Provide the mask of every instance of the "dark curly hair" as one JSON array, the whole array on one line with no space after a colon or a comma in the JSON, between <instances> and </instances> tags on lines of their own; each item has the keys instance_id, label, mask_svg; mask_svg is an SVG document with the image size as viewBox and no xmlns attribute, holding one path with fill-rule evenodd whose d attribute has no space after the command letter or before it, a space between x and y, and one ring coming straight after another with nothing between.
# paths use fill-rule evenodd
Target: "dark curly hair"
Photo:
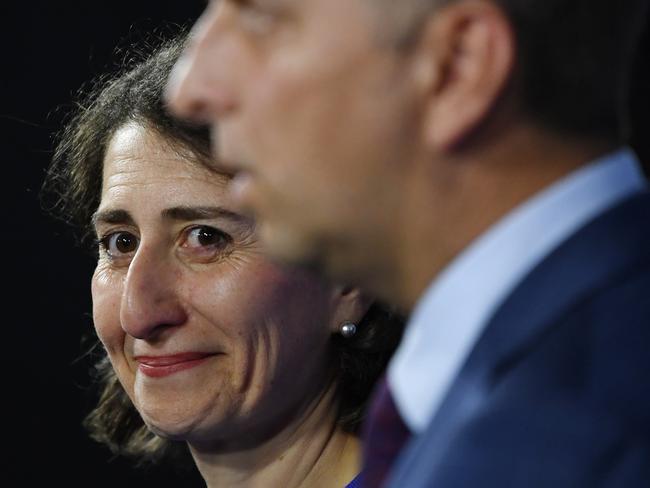
<instances>
[{"instance_id":1,"label":"dark curly hair","mask_svg":"<svg viewBox=\"0 0 650 488\"><path fill-rule=\"evenodd\" d=\"M170 71L183 50L186 34L182 33L167 41L161 41L130 58L117 73L110 77L102 77L81 93L76 109L59 135L53 161L46 175L42 194L44 203L50 212L77 228L81 242L88 244L92 235L91 219L99 204L102 181L103 162L107 147L116 131L128 123L136 123L156 132L185 154L189 151L200 164L210 167L209 133L206 127L177 120L170 116L163 101L163 90ZM388 307L375 303L369 309L352 338L346 339L337 335L332 338L334 355L333 364L340 399L339 424L348 432L357 433L370 394L399 341L403 328L403 319ZM188 455L184 444L161 438L148 429L119 382L103 348L97 347L101 353L96 365L96 375L101 391L97 405L85 419L85 425L94 439L108 446L114 453L129 456L144 462Z\"/></svg>"}]
</instances>

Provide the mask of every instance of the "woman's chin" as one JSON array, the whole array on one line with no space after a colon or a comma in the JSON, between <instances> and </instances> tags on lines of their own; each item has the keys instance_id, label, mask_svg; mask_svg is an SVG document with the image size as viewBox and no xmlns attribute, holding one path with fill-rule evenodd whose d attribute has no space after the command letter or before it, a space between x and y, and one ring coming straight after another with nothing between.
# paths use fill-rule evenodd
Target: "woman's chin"
<instances>
[{"instance_id":1,"label":"woman's chin","mask_svg":"<svg viewBox=\"0 0 650 488\"><path fill-rule=\"evenodd\" d=\"M216 439L220 439L231 436L230 428L232 422L223 422L227 415L215 415L215 411L178 409L163 409L158 408L155 412L144 409L139 410L144 421L148 428L157 435L163 438L175 441L183 441L193 444L201 445L207 442L211 443Z\"/></svg>"},{"instance_id":2,"label":"woman's chin","mask_svg":"<svg viewBox=\"0 0 650 488\"><path fill-rule=\"evenodd\" d=\"M172 440L187 440L192 437L193 433L202 430L202 425L205 421L206 412L205 408L201 408L196 405L185 405L171 402L167 403L157 402L148 402L139 404L137 408L145 423L149 429L159 436Z\"/></svg>"},{"instance_id":3,"label":"woman's chin","mask_svg":"<svg viewBox=\"0 0 650 488\"><path fill-rule=\"evenodd\" d=\"M152 418L143 416L145 423L150 430L157 435L163 438L175 441L185 441L192 437L192 433L195 429L195 425L186 419L179 420L167 418Z\"/></svg>"}]
</instances>

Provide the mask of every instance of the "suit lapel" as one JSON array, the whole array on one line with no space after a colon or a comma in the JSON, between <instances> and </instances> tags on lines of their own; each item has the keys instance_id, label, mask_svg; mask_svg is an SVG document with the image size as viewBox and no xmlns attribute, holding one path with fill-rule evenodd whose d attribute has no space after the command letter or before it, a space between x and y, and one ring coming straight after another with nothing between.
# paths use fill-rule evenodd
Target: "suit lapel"
<instances>
[{"instance_id":1,"label":"suit lapel","mask_svg":"<svg viewBox=\"0 0 650 488\"><path fill-rule=\"evenodd\" d=\"M417 477L434 472L443 461L450 441L457 429L476 414L489 398L490 390L526 356L569 310L626 271L650 260L650 193L646 192L629 199L601 215L581 229L542 261L518 286L493 315L425 433L414 439L403 452L387 486L418 486Z\"/></svg>"}]
</instances>

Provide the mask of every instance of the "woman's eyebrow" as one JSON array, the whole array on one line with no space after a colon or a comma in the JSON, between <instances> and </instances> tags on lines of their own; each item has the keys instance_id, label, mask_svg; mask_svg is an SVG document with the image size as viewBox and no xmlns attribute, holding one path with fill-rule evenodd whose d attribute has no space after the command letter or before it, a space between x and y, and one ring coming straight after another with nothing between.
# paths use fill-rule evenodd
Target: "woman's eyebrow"
<instances>
[{"instance_id":1,"label":"woman's eyebrow","mask_svg":"<svg viewBox=\"0 0 650 488\"><path fill-rule=\"evenodd\" d=\"M249 222L250 218L244 216L223 207L217 206L178 206L165 209L161 212L163 218L172 220L187 221L205 219L223 218L229 220L242 223Z\"/></svg>"},{"instance_id":2,"label":"woman's eyebrow","mask_svg":"<svg viewBox=\"0 0 650 488\"><path fill-rule=\"evenodd\" d=\"M95 226L100 223L109 224L134 224L134 221L130 213L124 210L120 209L110 209L108 210L98 211L94 213L91 219L92 225Z\"/></svg>"},{"instance_id":3,"label":"woman's eyebrow","mask_svg":"<svg viewBox=\"0 0 650 488\"><path fill-rule=\"evenodd\" d=\"M160 213L163 219L179 221L188 221L204 219L211 219L220 218L229 220L234 222L252 225L252 220L248 217L219 206L178 206L165 209ZM128 211L121 209L108 209L106 210L98 211L92 216L91 221L94 227L100 224L123 224L134 225L135 221Z\"/></svg>"}]
</instances>

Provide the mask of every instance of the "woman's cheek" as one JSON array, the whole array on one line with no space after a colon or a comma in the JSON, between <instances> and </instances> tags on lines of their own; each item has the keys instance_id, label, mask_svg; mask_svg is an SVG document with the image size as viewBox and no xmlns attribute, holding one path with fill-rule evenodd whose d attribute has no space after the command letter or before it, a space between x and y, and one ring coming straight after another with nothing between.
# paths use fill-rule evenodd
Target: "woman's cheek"
<instances>
[{"instance_id":1,"label":"woman's cheek","mask_svg":"<svg viewBox=\"0 0 650 488\"><path fill-rule=\"evenodd\" d=\"M121 351L124 339L124 332L121 327L120 318L121 290L121 281L106 270L98 266L92 278L91 288L93 307L93 317L95 329L99 338L111 355L116 351Z\"/></svg>"}]
</instances>

